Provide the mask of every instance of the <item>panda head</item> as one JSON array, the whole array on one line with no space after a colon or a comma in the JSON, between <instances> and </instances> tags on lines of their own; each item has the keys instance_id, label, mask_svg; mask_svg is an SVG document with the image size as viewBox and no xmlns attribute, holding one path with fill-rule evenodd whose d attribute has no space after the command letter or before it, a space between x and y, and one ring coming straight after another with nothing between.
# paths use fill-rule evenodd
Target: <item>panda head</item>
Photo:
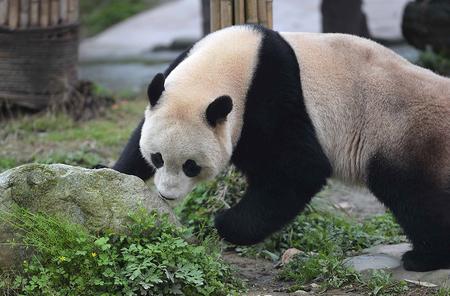
<instances>
[{"instance_id":1,"label":"panda head","mask_svg":"<svg viewBox=\"0 0 450 296\"><path fill-rule=\"evenodd\" d=\"M213 178L227 165L231 157L231 138L228 131L227 118L233 108L232 99L226 94L211 98L194 99L186 98L187 94L176 88L165 87L165 77L161 73L156 75L148 88L148 94L150 103L145 113L145 121L141 132L140 147L141 153L148 163L156 169L154 181L160 196L169 200L177 200L186 196L198 182ZM203 94L196 92L195 96Z\"/></svg>"}]
</instances>

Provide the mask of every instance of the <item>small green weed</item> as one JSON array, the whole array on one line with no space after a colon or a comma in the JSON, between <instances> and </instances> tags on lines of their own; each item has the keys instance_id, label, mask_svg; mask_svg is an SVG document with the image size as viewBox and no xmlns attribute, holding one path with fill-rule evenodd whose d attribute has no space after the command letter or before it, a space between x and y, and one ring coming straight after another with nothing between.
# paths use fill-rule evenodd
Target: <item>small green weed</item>
<instances>
[{"instance_id":1,"label":"small green weed","mask_svg":"<svg viewBox=\"0 0 450 296\"><path fill-rule=\"evenodd\" d=\"M343 258L342 254L326 253L320 252L322 253L305 253L297 255L294 260L285 267L280 274L280 279L285 280L295 281L297 285L303 285L316 280L322 284L323 289L332 288L337 288L356 282L360 281L360 275L355 271L344 266L342 259Z\"/></svg>"},{"instance_id":2,"label":"small green weed","mask_svg":"<svg viewBox=\"0 0 450 296\"><path fill-rule=\"evenodd\" d=\"M245 178L233 168L232 167L213 181L200 184L188 195L182 204L175 209L176 212L182 223L193 230L197 237L201 238L206 237L214 233L213 221L214 213L223 208L227 208L236 203L245 191L246 187Z\"/></svg>"},{"instance_id":3,"label":"small green weed","mask_svg":"<svg viewBox=\"0 0 450 296\"><path fill-rule=\"evenodd\" d=\"M88 295L237 295L243 288L241 283L233 277L232 271L220 258L220 252L210 240L201 245L190 245L184 238L187 232L170 224L165 216L161 217L154 213L150 215L142 210L130 216L132 222L128 227L128 235L119 235L112 233L93 235L81 226L72 224L63 219L40 214L34 214L22 209L17 209L9 213L3 213L1 219L7 222L20 233L20 242L26 247L33 249L34 255L30 260L23 263L23 271L18 275L0 277L0 292L11 291L18 295Z\"/></svg>"},{"instance_id":4,"label":"small green weed","mask_svg":"<svg viewBox=\"0 0 450 296\"><path fill-rule=\"evenodd\" d=\"M450 288L442 287L437 291L436 296L450 296Z\"/></svg>"},{"instance_id":5,"label":"small green weed","mask_svg":"<svg viewBox=\"0 0 450 296\"><path fill-rule=\"evenodd\" d=\"M296 256L280 273L280 279L293 281L297 284L293 288L301 287L309 283L314 282L320 283L322 289L325 290L332 288L340 288L351 285L356 288L365 295L378 296L400 295L409 290L407 283L403 281L397 281L393 279L391 274L382 270L375 270L367 276L363 276L351 268L347 267L343 264L343 258L342 254L335 254L315 253L305 254L305 253Z\"/></svg>"},{"instance_id":6,"label":"small green weed","mask_svg":"<svg viewBox=\"0 0 450 296\"><path fill-rule=\"evenodd\" d=\"M393 279L391 274L385 271L381 270L374 270L369 278L363 282L363 285L366 289L369 294L367 294L372 296L391 295L398 295L407 291L408 291L408 286L406 282L402 281L397 281Z\"/></svg>"}]
</instances>

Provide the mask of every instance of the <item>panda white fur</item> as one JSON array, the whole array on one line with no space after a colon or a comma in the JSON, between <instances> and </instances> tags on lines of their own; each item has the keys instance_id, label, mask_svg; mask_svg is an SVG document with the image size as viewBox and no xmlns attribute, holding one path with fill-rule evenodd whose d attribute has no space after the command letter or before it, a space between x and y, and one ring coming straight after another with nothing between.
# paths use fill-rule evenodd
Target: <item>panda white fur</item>
<instances>
[{"instance_id":1,"label":"panda white fur","mask_svg":"<svg viewBox=\"0 0 450 296\"><path fill-rule=\"evenodd\" d=\"M279 33L257 26L238 26L221 30L207 36L178 58L164 74L158 74L148 88L150 104L141 123L135 131L114 169L146 179L155 174L155 184L163 198L179 199L185 196L198 181L213 178L231 162L246 175L249 187L242 200L232 208L216 216L216 227L223 238L235 244L256 244L293 219L332 176L349 183L366 185L380 201L391 210L412 242L414 249L403 256L405 269L420 271L450 267L450 80L411 64L391 51L369 40L341 34Z\"/></svg>"}]
</instances>

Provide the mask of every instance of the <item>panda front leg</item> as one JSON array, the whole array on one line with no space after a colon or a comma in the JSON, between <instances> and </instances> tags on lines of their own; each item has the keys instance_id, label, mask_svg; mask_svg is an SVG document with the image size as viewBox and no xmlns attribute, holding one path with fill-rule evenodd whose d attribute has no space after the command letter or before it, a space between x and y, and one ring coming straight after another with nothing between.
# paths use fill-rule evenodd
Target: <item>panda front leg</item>
<instances>
[{"instance_id":1,"label":"panda front leg","mask_svg":"<svg viewBox=\"0 0 450 296\"><path fill-rule=\"evenodd\" d=\"M144 180L147 180L153 176L155 171L154 168L149 165L144 158L141 153L139 143L141 135L141 131L144 123L144 119L142 119L138 126L135 129L127 144L123 150L118 160L112 168L117 171L125 174L134 175Z\"/></svg>"},{"instance_id":2,"label":"panda front leg","mask_svg":"<svg viewBox=\"0 0 450 296\"><path fill-rule=\"evenodd\" d=\"M215 226L220 236L230 243L241 245L248 245L255 244L262 241L274 232L279 230L295 218L305 207L316 193L319 192L326 183L326 176L315 178L312 183L305 184L300 180L285 180L281 182L273 181L281 178L279 174L271 179L259 180L248 179L249 186L243 198L233 207L217 215L215 219Z\"/></svg>"}]
</instances>

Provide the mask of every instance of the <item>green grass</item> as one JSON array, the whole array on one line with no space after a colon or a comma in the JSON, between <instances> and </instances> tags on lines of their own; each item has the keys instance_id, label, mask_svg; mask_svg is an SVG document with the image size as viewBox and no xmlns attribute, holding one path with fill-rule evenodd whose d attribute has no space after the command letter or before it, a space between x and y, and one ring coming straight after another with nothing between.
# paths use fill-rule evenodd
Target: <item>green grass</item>
<instances>
[{"instance_id":1,"label":"green grass","mask_svg":"<svg viewBox=\"0 0 450 296\"><path fill-rule=\"evenodd\" d=\"M6 170L14 167L17 166L17 161L13 158L5 156L7 157L4 157L0 156L0 172L4 170Z\"/></svg>"},{"instance_id":2,"label":"green grass","mask_svg":"<svg viewBox=\"0 0 450 296\"><path fill-rule=\"evenodd\" d=\"M295 291L297 288L315 281L321 283L323 290L330 288L339 288L352 283L360 282L360 275L355 271L344 266L342 259L344 254L340 253L318 252L320 253L303 253L296 255L292 261L288 265L284 267L279 276L281 280L293 281L297 284L292 287Z\"/></svg>"},{"instance_id":3,"label":"green grass","mask_svg":"<svg viewBox=\"0 0 450 296\"><path fill-rule=\"evenodd\" d=\"M195 188L175 210L182 223L188 227L201 239L210 235L214 232L213 222L214 214L220 209L228 207L233 204L235 204L245 191L246 187L246 183L244 178L234 168L230 168L214 180L200 184Z\"/></svg>"},{"instance_id":4,"label":"green grass","mask_svg":"<svg viewBox=\"0 0 450 296\"><path fill-rule=\"evenodd\" d=\"M102 157L95 153L82 150L72 152L58 152L47 155L34 158L32 162L47 164L60 163L69 165L78 166L89 168L91 168L96 165L102 162Z\"/></svg>"},{"instance_id":5,"label":"green grass","mask_svg":"<svg viewBox=\"0 0 450 296\"><path fill-rule=\"evenodd\" d=\"M119 101L119 104L114 105L117 110L108 110L106 115L97 119L88 121L76 122L67 115L59 113L56 114L50 113L39 114L34 116L25 116L18 120L10 122L6 127L5 132L16 133L18 137L33 140L38 139L44 141L53 141L57 142L66 141L73 141L94 140L105 145L116 145L127 139L130 135L130 127L138 125L136 121L128 123L122 115L125 113L139 114L139 116L143 116L145 106L142 102L124 101ZM123 129L124 124L129 128Z\"/></svg>"},{"instance_id":6,"label":"green grass","mask_svg":"<svg viewBox=\"0 0 450 296\"><path fill-rule=\"evenodd\" d=\"M279 247L292 246L304 251L284 268L280 274L280 279L293 281L298 285L303 285L313 282L319 283L324 290L352 285L359 287L372 295L397 295L408 288L405 283L392 280L388 273L374 273L368 280L352 269L345 266L344 259L351 254L355 254L365 248L382 243L396 243L406 240L391 214L381 215L359 223L347 217L331 213L314 211L311 207L287 228L288 237L283 231L278 238L273 238Z\"/></svg>"},{"instance_id":7,"label":"green grass","mask_svg":"<svg viewBox=\"0 0 450 296\"><path fill-rule=\"evenodd\" d=\"M163 1L160 0L81 0L80 3L82 34L85 36L91 36L98 33L115 24L123 20L140 12L155 6Z\"/></svg>"},{"instance_id":8,"label":"green grass","mask_svg":"<svg viewBox=\"0 0 450 296\"><path fill-rule=\"evenodd\" d=\"M290 290L294 291L306 287L305 285L311 282L318 282L322 291L334 288L344 288L350 286L355 289L363 295L381 296L394 295L401 295L408 291L409 287L405 281L398 281L393 279L391 273L381 270L376 270L371 272L367 275L362 275L352 269L344 266L341 256L320 254L297 256L289 265L284 268L280 274L280 279L295 281L296 285L292 286Z\"/></svg>"},{"instance_id":9,"label":"green grass","mask_svg":"<svg viewBox=\"0 0 450 296\"><path fill-rule=\"evenodd\" d=\"M23 262L22 271L3 275L0 279L0 293L11 295L75 295L219 295L238 295L243 289L242 283L234 277L232 269L220 259L220 251L215 240L209 238L197 246L186 241L188 232L169 223L167 217L150 214L143 210L130 215L132 221L127 227L126 234L107 233L103 234L92 234L80 225L72 224L62 218L33 213L17 208L10 212L2 213L0 220L9 224L20 236L14 244L34 249L32 259Z\"/></svg>"},{"instance_id":10,"label":"green grass","mask_svg":"<svg viewBox=\"0 0 450 296\"><path fill-rule=\"evenodd\" d=\"M450 288L440 287L442 288L439 288L436 294L438 296L449 296L450 294Z\"/></svg>"},{"instance_id":11,"label":"green grass","mask_svg":"<svg viewBox=\"0 0 450 296\"><path fill-rule=\"evenodd\" d=\"M405 241L405 237L391 214L380 215L366 220L362 223L339 212L324 210L319 206L320 198L319 196L306 210L280 232L276 233L262 243L251 247L237 247L238 251L247 256L260 257L277 260L285 249L295 247L305 251L317 252L321 251L328 252L335 250L336 244L339 248L341 253L357 252L363 249L377 244L388 243L396 243ZM213 181L199 185L194 190L176 210L178 215L183 223L194 230L199 237L207 236L214 230L213 225L214 213L236 203L245 191L246 185L245 180L233 167Z\"/></svg>"},{"instance_id":12,"label":"green grass","mask_svg":"<svg viewBox=\"0 0 450 296\"><path fill-rule=\"evenodd\" d=\"M371 273L369 278L363 281L363 287L367 290L368 294L373 296L390 295L400 295L405 292L409 290L406 281L397 281L393 279L391 274L382 270L376 270Z\"/></svg>"},{"instance_id":13,"label":"green grass","mask_svg":"<svg viewBox=\"0 0 450 296\"><path fill-rule=\"evenodd\" d=\"M106 111L104 115L89 121L75 121L68 115L61 113L44 113L32 115L24 115L4 122L0 131L0 144L3 148L0 152L0 172L25 163L35 162L42 163L62 163L87 167L100 163L108 164L115 160L144 113L146 102L143 98L131 100L118 99L112 107Z\"/></svg>"}]
</instances>

